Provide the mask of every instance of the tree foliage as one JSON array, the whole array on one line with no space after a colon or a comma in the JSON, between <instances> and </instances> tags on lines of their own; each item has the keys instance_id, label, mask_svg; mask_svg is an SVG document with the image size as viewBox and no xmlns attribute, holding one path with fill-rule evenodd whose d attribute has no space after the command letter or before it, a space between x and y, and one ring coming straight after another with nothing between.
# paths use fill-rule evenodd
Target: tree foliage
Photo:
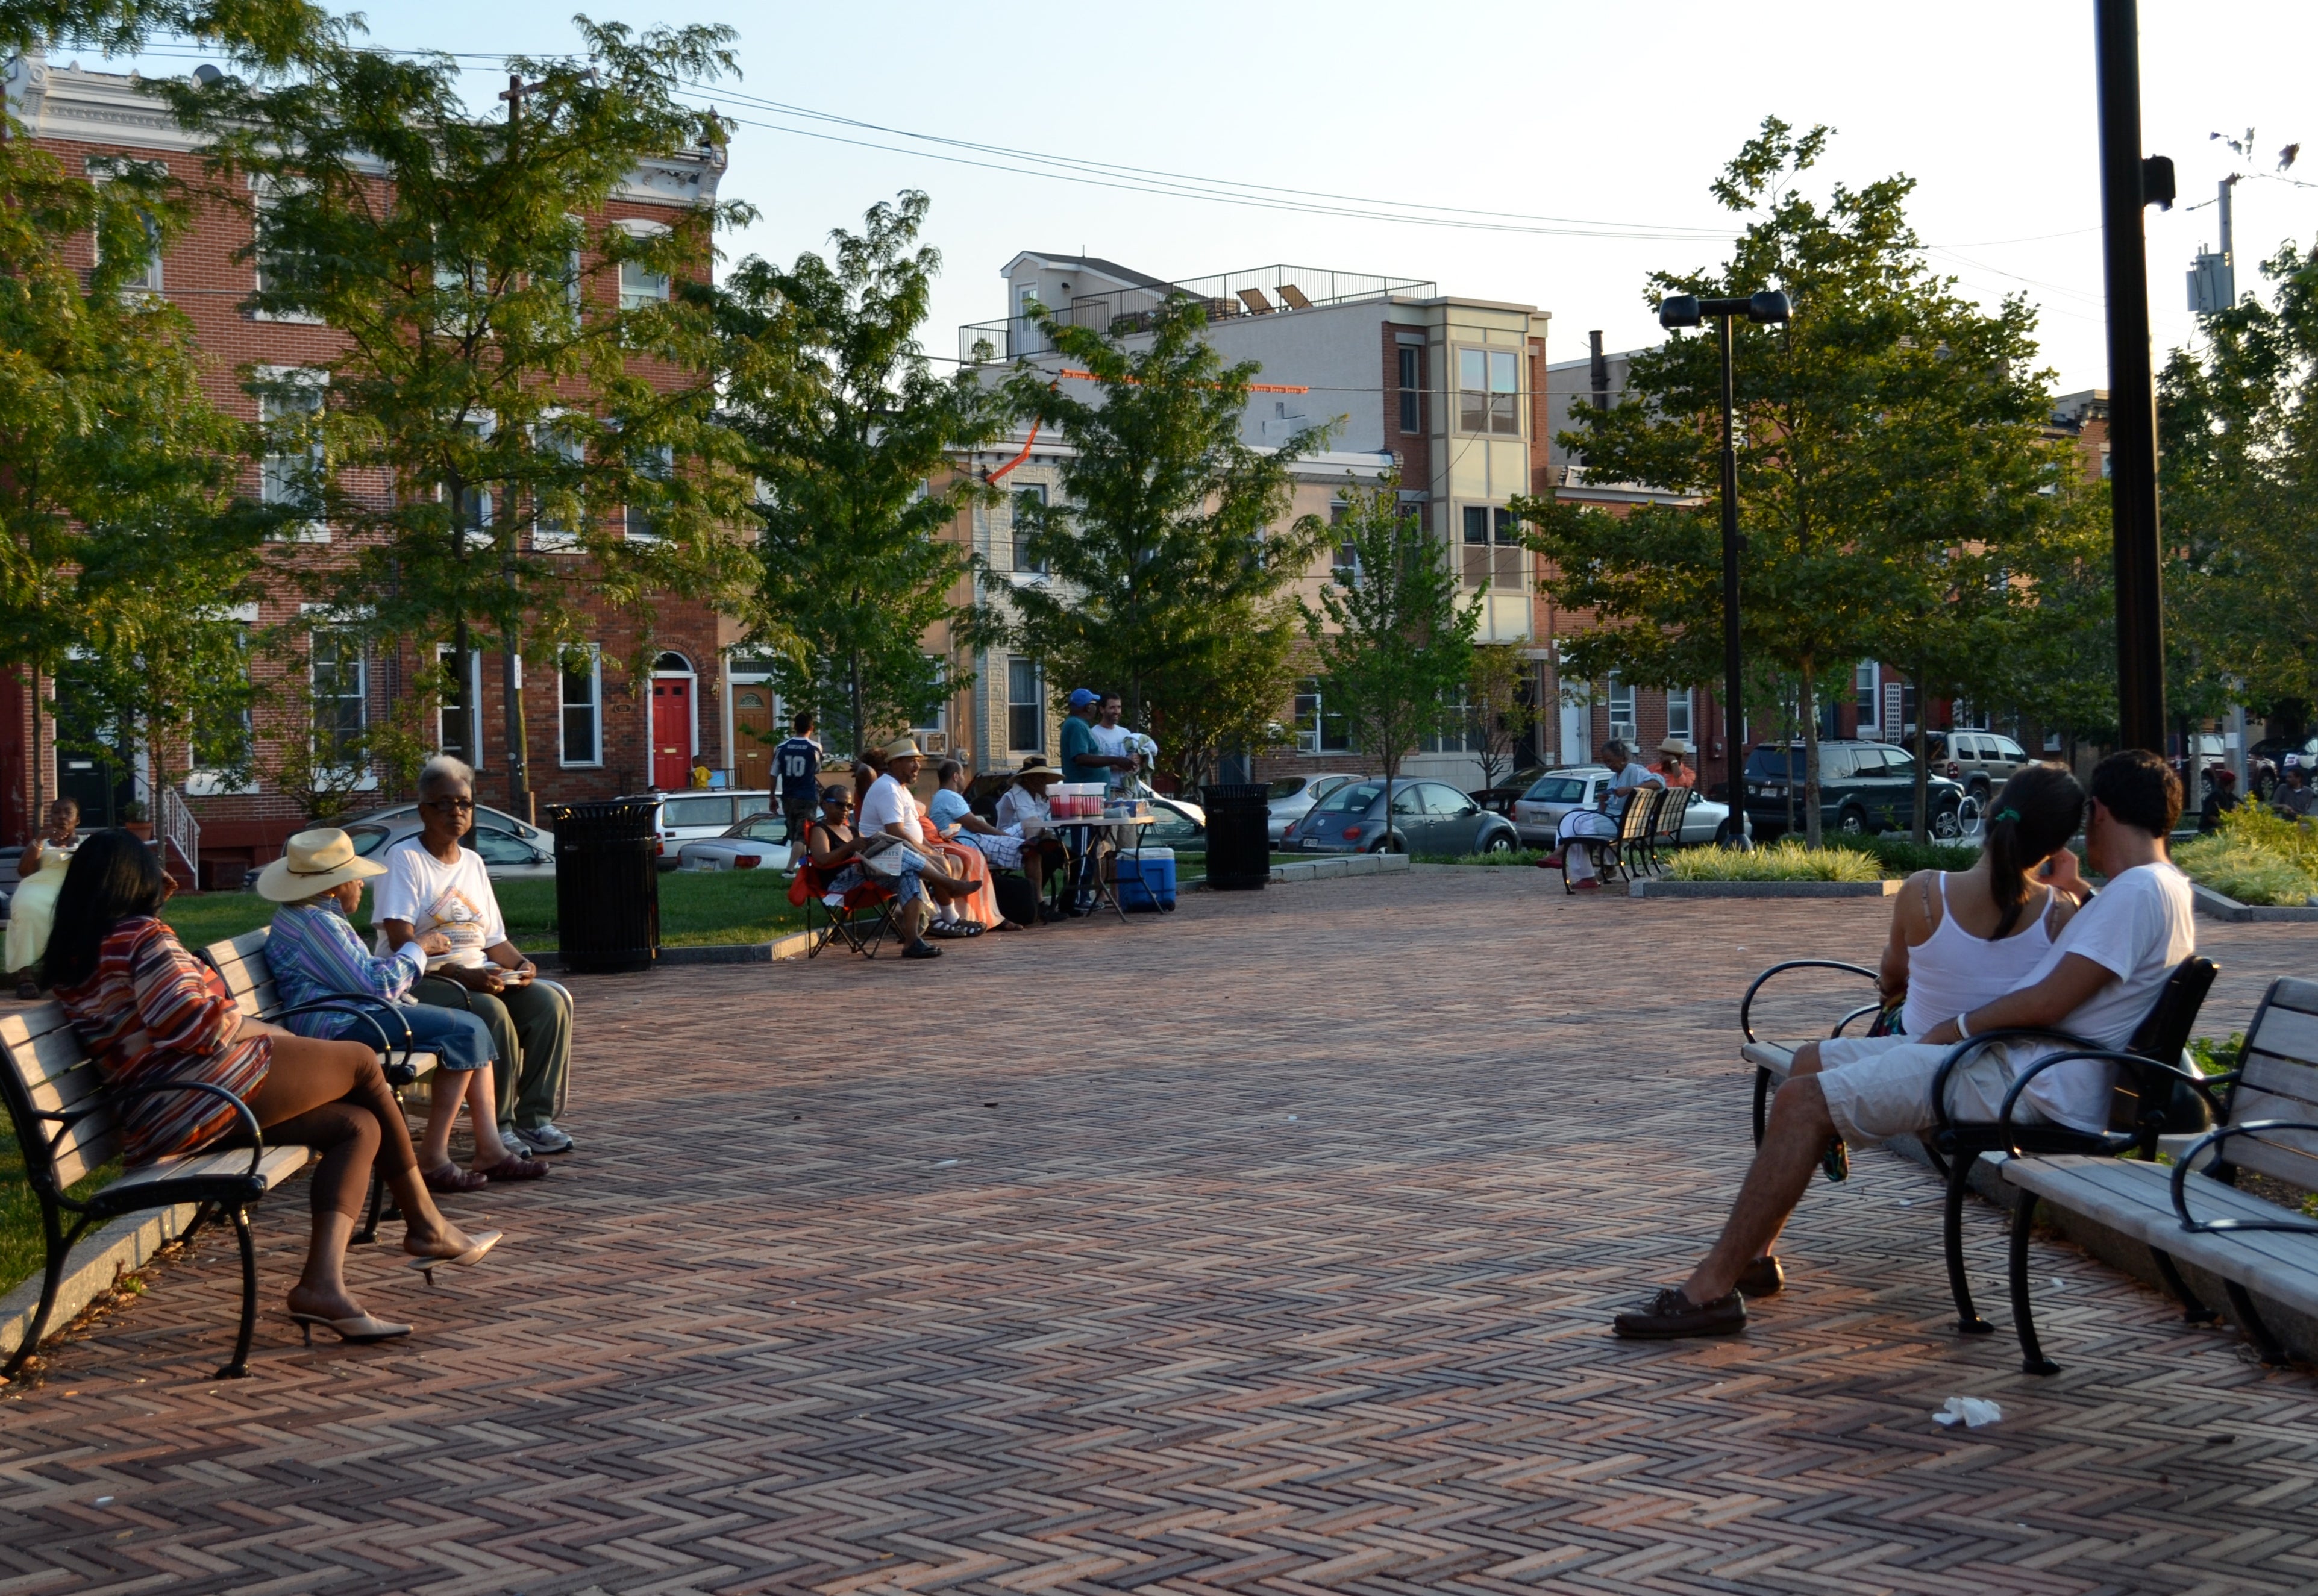
<instances>
[{"instance_id":1,"label":"tree foliage","mask_svg":"<svg viewBox=\"0 0 2318 1596\"><path fill-rule=\"evenodd\" d=\"M1425 533L1422 518L1399 501L1397 475L1389 475L1370 489L1348 484L1343 491L1348 511L1332 533L1347 559L1319 589L1317 606L1298 601L1305 632L1315 650L1329 707L1342 712L1358 747L1383 770L1388 814L1399 767L1410 751L1442 725L1445 702L1466 684L1474 668L1474 643L1485 601L1481 593L1460 598L1463 591L1443 545Z\"/></svg>"},{"instance_id":2,"label":"tree foliage","mask_svg":"<svg viewBox=\"0 0 2318 1596\"><path fill-rule=\"evenodd\" d=\"M219 194L248 219L260 284L244 308L259 318L323 322L337 335L324 383L247 373L270 403L272 454L313 461L294 483L308 516L352 544L344 558L297 562L309 587L383 637L422 645L450 638L464 651L471 623L488 624L508 660L509 776L522 802L524 730L513 659L576 645L593 631L584 603L599 597L633 620L638 638L632 675L647 664L656 595L729 598L747 577L750 555L733 529L746 495L729 434L715 423L716 337L707 287L684 279L712 254L712 230L749 214L731 202L681 209L664 229L607 224L597 213L641 164L721 140L714 118L677 100L681 85L732 69L729 29L597 25L579 18L587 58L508 59L526 86L504 119L471 116L451 57L397 57L332 40L288 72L164 85L181 121L200 130Z\"/></svg>"},{"instance_id":3,"label":"tree foliage","mask_svg":"<svg viewBox=\"0 0 2318 1596\"><path fill-rule=\"evenodd\" d=\"M1494 787L1512 771L1519 751L1548 714L1548 706L1534 694L1538 667L1523 646L1513 643L1475 643L1463 690L1468 716L1467 741L1482 768L1484 787Z\"/></svg>"},{"instance_id":4,"label":"tree foliage","mask_svg":"<svg viewBox=\"0 0 2318 1596\"><path fill-rule=\"evenodd\" d=\"M1011 602L1020 646L1045 662L1056 690L1088 683L1123 695L1128 721L1155 738L1180 779L1196 785L1225 751L1262 745L1293 692L1297 608L1289 594L1328 535L1321 518L1309 514L1280 525L1291 500L1290 462L1325 441L1325 427L1304 430L1278 450L1259 450L1242 442L1239 430L1254 363L1227 365L1204 339L1205 309L1180 297L1155 310L1146 332L1119 337L1041 316L1048 337L1071 366L1092 372L1096 390L1087 397L1025 366L1009 382L1015 407L1065 435L1072 447L1056 503L1017 505L1018 544L1051 574L1048 581L1011 584L994 572L984 578Z\"/></svg>"},{"instance_id":5,"label":"tree foliage","mask_svg":"<svg viewBox=\"0 0 2318 1596\"><path fill-rule=\"evenodd\" d=\"M750 465L764 487L753 514L762 526L759 636L775 647L774 681L789 704L819 710L837 747L858 747L878 731L923 722L944 695L971 680L921 651L927 632L947 623L954 642L970 645L991 634L988 614L957 591L971 569L968 552L939 535L966 504L990 495L963 473L930 492L953 456L1002 436L1010 417L1007 399L962 372L948 380L935 375L917 340L941 259L934 248L916 246L930 202L910 191L867 211L861 233L833 232L831 258L805 253L787 271L752 256L727 280L721 311L732 426L750 445Z\"/></svg>"}]
</instances>

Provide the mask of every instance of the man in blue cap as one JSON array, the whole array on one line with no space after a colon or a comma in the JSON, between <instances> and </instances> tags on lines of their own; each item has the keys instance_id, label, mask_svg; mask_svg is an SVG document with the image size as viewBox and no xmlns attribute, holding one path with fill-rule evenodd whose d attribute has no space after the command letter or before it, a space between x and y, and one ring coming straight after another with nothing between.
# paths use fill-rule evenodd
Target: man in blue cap
<instances>
[{"instance_id":1,"label":"man in blue cap","mask_svg":"<svg viewBox=\"0 0 2318 1596\"><path fill-rule=\"evenodd\" d=\"M1068 695L1069 714L1063 722L1060 755L1063 777L1066 782L1109 782L1112 769L1133 769L1137 762L1132 757L1119 757L1104 753L1094 736L1094 724L1101 700L1097 693L1081 686Z\"/></svg>"}]
</instances>

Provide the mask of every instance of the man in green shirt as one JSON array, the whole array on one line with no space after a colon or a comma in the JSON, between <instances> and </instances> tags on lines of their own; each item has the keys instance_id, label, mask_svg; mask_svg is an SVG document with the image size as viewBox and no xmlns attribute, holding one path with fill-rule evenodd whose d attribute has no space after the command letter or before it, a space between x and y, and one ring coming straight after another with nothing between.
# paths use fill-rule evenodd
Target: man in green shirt
<instances>
[{"instance_id":1,"label":"man in green shirt","mask_svg":"<svg viewBox=\"0 0 2318 1596\"><path fill-rule=\"evenodd\" d=\"M1083 687L1073 690L1068 698L1070 713L1062 722L1060 756L1064 781L1074 783L1107 781L1112 761L1101 752L1093 736L1093 722L1100 700L1096 693Z\"/></svg>"}]
</instances>

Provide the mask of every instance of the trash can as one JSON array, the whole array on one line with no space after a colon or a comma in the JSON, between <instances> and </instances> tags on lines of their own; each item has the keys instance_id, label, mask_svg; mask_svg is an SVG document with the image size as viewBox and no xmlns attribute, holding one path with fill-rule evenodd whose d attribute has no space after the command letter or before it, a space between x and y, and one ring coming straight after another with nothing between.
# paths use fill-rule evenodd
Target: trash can
<instances>
[{"instance_id":1,"label":"trash can","mask_svg":"<svg viewBox=\"0 0 2318 1596\"><path fill-rule=\"evenodd\" d=\"M1210 785L1202 789L1206 817L1208 887L1218 891L1262 890L1269 879L1268 787L1262 784Z\"/></svg>"},{"instance_id":2,"label":"trash can","mask_svg":"<svg viewBox=\"0 0 2318 1596\"><path fill-rule=\"evenodd\" d=\"M655 963L660 938L658 843L655 821L656 801L612 801L557 806L549 812L556 841L557 914L559 950L563 968L577 972L609 973L648 969Z\"/></svg>"}]
</instances>

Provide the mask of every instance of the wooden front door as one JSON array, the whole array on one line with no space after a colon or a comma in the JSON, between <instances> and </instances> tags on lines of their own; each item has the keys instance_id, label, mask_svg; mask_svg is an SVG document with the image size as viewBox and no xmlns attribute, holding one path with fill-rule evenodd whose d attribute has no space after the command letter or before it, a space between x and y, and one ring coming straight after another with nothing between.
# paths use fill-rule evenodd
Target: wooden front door
<instances>
[{"instance_id":1,"label":"wooden front door","mask_svg":"<svg viewBox=\"0 0 2318 1596\"><path fill-rule=\"evenodd\" d=\"M779 740L774 730L772 690L765 684L739 684L732 688L734 784L741 790L769 789L771 748Z\"/></svg>"},{"instance_id":2,"label":"wooden front door","mask_svg":"<svg viewBox=\"0 0 2318 1596\"><path fill-rule=\"evenodd\" d=\"M654 677L652 692L651 736L651 767L653 786L665 790L681 790L688 785L691 765L692 700L693 681L688 677Z\"/></svg>"}]
</instances>

